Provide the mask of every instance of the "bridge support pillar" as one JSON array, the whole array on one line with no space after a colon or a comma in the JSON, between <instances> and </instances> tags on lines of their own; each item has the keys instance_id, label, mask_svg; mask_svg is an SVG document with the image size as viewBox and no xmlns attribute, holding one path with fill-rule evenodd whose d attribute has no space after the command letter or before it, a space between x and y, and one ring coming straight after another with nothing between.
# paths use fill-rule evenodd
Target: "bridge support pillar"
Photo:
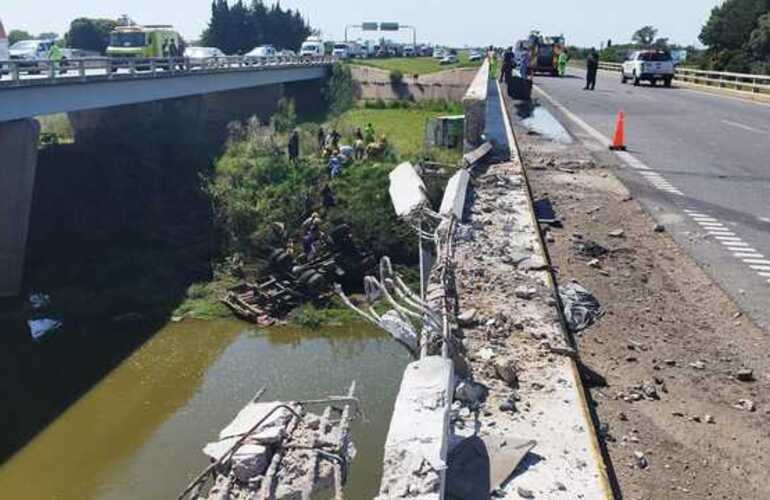
<instances>
[{"instance_id":1,"label":"bridge support pillar","mask_svg":"<svg viewBox=\"0 0 770 500\"><path fill-rule=\"evenodd\" d=\"M0 123L0 297L16 296L21 292L29 222L37 163L40 126L36 119L25 119Z\"/></svg>"}]
</instances>

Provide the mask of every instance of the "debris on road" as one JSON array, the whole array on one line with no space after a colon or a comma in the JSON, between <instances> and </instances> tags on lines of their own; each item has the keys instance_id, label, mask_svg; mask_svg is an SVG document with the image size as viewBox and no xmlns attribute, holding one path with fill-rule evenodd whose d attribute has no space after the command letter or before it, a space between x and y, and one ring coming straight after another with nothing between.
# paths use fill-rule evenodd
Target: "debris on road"
<instances>
[{"instance_id":1,"label":"debris on road","mask_svg":"<svg viewBox=\"0 0 770 500\"><path fill-rule=\"evenodd\" d=\"M576 282L573 281L563 286L559 287L559 293L564 309L565 318L572 332L581 332L593 324L596 320L602 316L602 311L601 306L593 294Z\"/></svg>"}]
</instances>

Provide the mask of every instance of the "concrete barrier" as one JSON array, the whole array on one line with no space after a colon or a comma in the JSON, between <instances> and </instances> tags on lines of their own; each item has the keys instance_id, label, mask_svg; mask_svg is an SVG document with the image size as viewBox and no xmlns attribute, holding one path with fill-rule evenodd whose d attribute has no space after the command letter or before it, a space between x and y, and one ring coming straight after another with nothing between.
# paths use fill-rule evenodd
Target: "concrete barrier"
<instances>
[{"instance_id":1,"label":"concrete barrier","mask_svg":"<svg viewBox=\"0 0 770 500\"><path fill-rule=\"evenodd\" d=\"M482 142L482 138L486 125L487 92L489 79L489 60L487 59L481 66L463 99L462 102L465 113L465 142L474 147L479 146Z\"/></svg>"}]
</instances>

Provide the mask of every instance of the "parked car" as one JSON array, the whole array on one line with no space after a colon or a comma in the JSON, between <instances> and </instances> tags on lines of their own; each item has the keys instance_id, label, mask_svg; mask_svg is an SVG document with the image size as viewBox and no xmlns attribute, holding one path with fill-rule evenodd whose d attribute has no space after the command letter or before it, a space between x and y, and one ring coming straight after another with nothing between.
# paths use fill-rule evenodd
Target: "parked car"
<instances>
[{"instance_id":1,"label":"parked car","mask_svg":"<svg viewBox=\"0 0 770 500\"><path fill-rule=\"evenodd\" d=\"M439 59L440 60L445 58L447 54L443 48L438 48L438 47L433 50L433 51L432 57L435 59Z\"/></svg>"},{"instance_id":2,"label":"parked car","mask_svg":"<svg viewBox=\"0 0 770 500\"><path fill-rule=\"evenodd\" d=\"M297 53L292 50L288 49L283 49L277 53L278 56L284 58L295 58L297 57Z\"/></svg>"},{"instance_id":3,"label":"parked car","mask_svg":"<svg viewBox=\"0 0 770 500\"><path fill-rule=\"evenodd\" d=\"M275 49L272 45L263 45L254 48L245 55L246 58L251 58L260 59L276 57L277 53Z\"/></svg>"},{"instance_id":4,"label":"parked car","mask_svg":"<svg viewBox=\"0 0 770 500\"><path fill-rule=\"evenodd\" d=\"M6 61L10 60L9 48L9 44L7 36L1 20L0 21L0 61ZM7 65L0 62L0 76L8 71Z\"/></svg>"},{"instance_id":5,"label":"parked car","mask_svg":"<svg viewBox=\"0 0 770 500\"><path fill-rule=\"evenodd\" d=\"M675 66L670 53L666 51L647 50L633 52L629 58L622 64L621 79L624 84L629 80L632 80L635 86L639 86L641 81L648 81L654 87L658 81L663 82L666 87L670 87L675 73Z\"/></svg>"},{"instance_id":6,"label":"parked car","mask_svg":"<svg viewBox=\"0 0 770 500\"><path fill-rule=\"evenodd\" d=\"M445 57L441 59L440 64L442 65L455 64L459 62L458 56L455 54L448 53Z\"/></svg>"},{"instance_id":7,"label":"parked car","mask_svg":"<svg viewBox=\"0 0 770 500\"><path fill-rule=\"evenodd\" d=\"M19 62L19 68L31 72L39 72L41 68L47 66L39 64L42 61L48 61L49 57L49 52L54 43L54 40L26 40L19 41L10 46L9 50L10 60ZM66 59L62 57L61 64L62 66L66 65Z\"/></svg>"},{"instance_id":8,"label":"parked car","mask_svg":"<svg viewBox=\"0 0 770 500\"><path fill-rule=\"evenodd\" d=\"M226 55L219 49L215 47L187 47L184 53L184 57L188 58L192 63L199 64L210 67L220 66L226 62Z\"/></svg>"},{"instance_id":9,"label":"parked car","mask_svg":"<svg viewBox=\"0 0 770 500\"><path fill-rule=\"evenodd\" d=\"M416 51L414 47L412 46L405 46L403 50L403 56L406 57L415 57L416 55Z\"/></svg>"},{"instance_id":10,"label":"parked car","mask_svg":"<svg viewBox=\"0 0 770 500\"><path fill-rule=\"evenodd\" d=\"M468 60L472 62L479 61L481 61L484 57L482 53L480 51L476 50L471 50L469 53Z\"/></svg>"}]
</instances>

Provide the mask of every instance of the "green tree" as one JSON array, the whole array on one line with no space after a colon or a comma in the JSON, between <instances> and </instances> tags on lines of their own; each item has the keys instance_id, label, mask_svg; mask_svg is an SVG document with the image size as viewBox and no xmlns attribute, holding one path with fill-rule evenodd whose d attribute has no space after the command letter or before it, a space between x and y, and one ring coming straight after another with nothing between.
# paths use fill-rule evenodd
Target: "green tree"
<instances>
[{"instance_id":1,"label":"green tree","mask_svg":"<svg viewBox=\"0 0 770 500\"><path fill-rule=\"evenodd\" d=\"M708 49L705 59L710 62L706 65L718 70L741 72L756 71L763 72L768 68L764 63L767 59L767 40L770 29L766 15L770 13L770 0L728 0L713 9L707 22L702 29L699 39Z\"/></svg>"},{"instance_id":2,"label":"green tree","mask_svg":"<svg viewBox=\"0 0 770 500\"><path fill-rule=\"evenodd\" d=\"M16 30L11 30L8 34L8 39L10 46L19 41L28 40L35 38L28 32L23 30L14 29Z\"/></svg>"},{"instance_id":3,"label":"green tree","mask_svg":"<svg viewBox=\"0 0 770 500\"><path fill-rule=\"evenodd\" d=\"M40 40L55 40L59 39L59 34L54 32L45 32L38 34L36 38Z\"/></svg>"},{"instance_id":4,"label":"green tree","mask_svg":"<svg viewBox=\"0 0 770 500\"><path fill-rule=\"evenodd\" d=\"M652 45L658 33L658 30L652 26L647 25L641 28L634 33L631 40L643 46L648 47Z\"/></svg>"},{"instance_id":5,"label":"green tree","mask_svg":"<svg viewBox=\"0 0 770 500\"><path fill-rule=\"evenodd\" d=\"M245 53L259 45L273 44L276 48L298 50L301 44L313 31L298 11L283 10L278 2L269 8L260 0L253 0L248 6L240 0L230 6L226 0L213 0L211 8L211 17L208 26L201 36L202 43L209 46L215 46L230 54Z\"/></svg>"},{"instance_id":6,"label":"green tree","mask_svg":"<svg viewBox=\"0 0 770 500\"><path fill-rule=\"evenodd\" d=\"M753 30L747 43L747 48L756 59L762 61L766 61L770 60L770 14L765 14L759 18L757 27Z\"/></svg>"},{"instance_id":7,"label":"green tree","mask_svg":"<svg viewBox=\"0 0 770 500\"><path fill-rule=\"evenodd\" d=\"M104 53L109 43L110 32L114 30L118 23L116 20L108 19L77 18L71 22L69 31L65 35L65 40L68 47L94 51Z\"/></svg>"},{"instance_id":8,"label":"green tree","mask_svg":"<svg viewBox=\"0 0 770 500\"><path fill-rule=\"evenodd\" d=\"M656 49L663 50L668 50L670 47L669 42L669 38L657 38L653 44L653 45Z\"/></svg>"},{"instance_id":9,"label":"green tree","mask_svg":"<svg viewBox=\"0 0 770 500\"><path fill-rule=\"evenodd\" d=\"M331 75L324 90L324 96L328 104L330 113L334 116L338 116L352 107L355 101L355 89L351 71L349 66L337 63L333 66Z\"/></svg>"},{"instance_id":10,"label":"green tree","mask_svg":"<svg viewBox=\"0 0 770 500\"><path fill-rule=\"evenodd\" d=\"M278 101L276 113L273 116L271 120L274 131L278 133L289 133L295 128L297 121L297 115L294 100L289 98L283 97Z\"/></svg>"}]
</instances>

